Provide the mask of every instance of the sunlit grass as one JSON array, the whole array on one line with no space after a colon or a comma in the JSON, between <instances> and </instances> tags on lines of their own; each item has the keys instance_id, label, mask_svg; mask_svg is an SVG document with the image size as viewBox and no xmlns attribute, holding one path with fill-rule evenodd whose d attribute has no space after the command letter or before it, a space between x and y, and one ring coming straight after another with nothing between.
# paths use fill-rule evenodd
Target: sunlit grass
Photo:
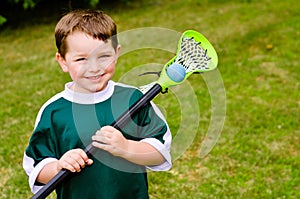
<instances>
[{"instance_id":1,"label":"sunlit grass","mask_svg":"<svg viewBox=\"0 0 300 199\"><path fill-rule=\"evenodd\" d=\"M211 153L203 159L199 158L200 147L210 122L211 113L210 106L210 97L205 84L201 76L192 76L189 81L197 97L200 110L200 120L196 135L191 145L180 158L173 162L173 168L167 172L149 172L149 191L152 198L296 198L300 198L300 153L299 137L300 131L300 102L299 93L300 81L299 54L300 18L298 13L300 6L297 0L281 1L277 0L251 1L198 1L194 0L176 1L151 1L133 2L125 7L107 8L107 12L116 20L120 32L127 30L144 27L162 27L181 32L187 29L195 29L207 37L216 49L219 56L219 64L218 69L221 73L226 91L226 121L220 138ZM8 29L0 31L0 91L1 95L0 114L0 179L0 198L28 198L32 195L28 187L27 178L22 168L23 153L31 133L37 112L42 104L55 93L63 89L64 82L69 81L68 75L62 73L54 58L55 48L53 33L55 22L48 24L37 25L16 29ZM122 75L136 66L148 63L163 63L173 56L171 52L164 52L150 49L133 52L120 58L114 79L118 80ZM155 100L165 111L171 127L175 133L181 120L176 99L171 93L160 96Z\"/></svg>"}]
</instances>

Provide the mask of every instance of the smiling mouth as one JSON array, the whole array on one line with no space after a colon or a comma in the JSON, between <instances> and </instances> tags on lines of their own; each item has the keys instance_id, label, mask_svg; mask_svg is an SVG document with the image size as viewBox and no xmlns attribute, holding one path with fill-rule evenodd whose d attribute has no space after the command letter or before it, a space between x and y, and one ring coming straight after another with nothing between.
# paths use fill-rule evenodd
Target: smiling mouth
<instances>
[{"instance_id":1,"label":"smiling mouth","mask_svg":"<svg viewBox=\"0 0 300 199\"><path fill-rule=\"evenodd\" d=\"M103 75L98 75L96 76L92 76L86 78L92 80L97 80L101 78Z\"/></svg>"}]
</instances>

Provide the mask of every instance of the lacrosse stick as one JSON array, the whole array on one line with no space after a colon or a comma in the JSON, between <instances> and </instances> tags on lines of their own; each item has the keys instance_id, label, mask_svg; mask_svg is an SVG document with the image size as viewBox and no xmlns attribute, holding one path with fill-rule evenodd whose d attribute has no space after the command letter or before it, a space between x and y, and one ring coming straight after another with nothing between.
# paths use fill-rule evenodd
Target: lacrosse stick
<instances>
[{"instance_id":1,"label":"lacrosse stick","mask_svg":"<svg viewBox=\"0 0 300 199\"><path fill-rule=\"evenodd\" d=\"M158 80L147 86L144 89L145 94L111 125L119 130L123 128L132 117L135 114L147 104L157 95L161 92L166 92L169 87L177 85L181 83L194 73L205 72L215 69L218 63L218 58L215 50L208 40L204 36L197 32L192 30L187 30L182 35L179 41L177 50L175 56L165 64L161 72ZM46 197L58 186L57 185L73 173L68 170L61 170L57 175L52 178L49 182L32 197L32 199L41 199ZM91 143L84 150L90 158L92 156L96 149Z\"/></svg>"}]
</instances>

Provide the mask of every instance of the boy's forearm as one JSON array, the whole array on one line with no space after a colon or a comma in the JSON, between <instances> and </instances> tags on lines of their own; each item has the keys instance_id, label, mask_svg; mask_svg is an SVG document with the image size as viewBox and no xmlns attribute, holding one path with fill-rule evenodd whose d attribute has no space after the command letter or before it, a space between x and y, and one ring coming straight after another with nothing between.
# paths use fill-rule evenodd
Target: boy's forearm
<instances>
[{"instance_id":1,"label":"boy's forearm","mask_svg":"<svg viewBox=\"0 0 300 199\"><path fill-rule=\"evenodd\" d=\"M124 152L123 157L123 158L127 159L127 160L137 164L151 166L162 164L165 160L165 159L159 151L151 145L147 143L143 142L139 142L130 140L128 140L128 146L127 151Z\"/></svg>"},{"instance_id":2,"label":"boy's forearm","mask_svg":"<svg viewBox=\"0 0 300 199\"><path fill-rule=\"evenodd\" d=\"M125 159L136 164L143 165L152 166L162 164L165 160L165 159L159 151L151 145L145 142L140 142L129 140L127 140L127 150L123 150L125 151L120 156ZM54 161L49 163L44 166L37 177L37 181L41 183L46 184L59 172L58 167L58 161Z\"/></svg>"},{"instance_id":3,"label":"boy's forearm","mask_svg":"<svg viewBox=\"0 0 300 199\"><path fill-rule=\"evenodd\" d=\"M51 162L45 165L40 172L37 177L36 181L41 182L39 183L47 184L59 171L58 172L57 167L58 161L53 161L55 162Z\"/></svg>"},{"instance_id":4,"label":"boy's forearm","mask_svg":"<svg viewBox=\"0 0 300 199\"><path fill-rule=\"evenodd\" d=\"M110 153L115 156L118 156L136 164L148 166L152 166L159 165L165 162L164 156L154 147L149 143L130 140L125 138L120 131L111 126L105 126L98 130L92 138L94 147L104 150Z\"/></svg>"}]
</instances>

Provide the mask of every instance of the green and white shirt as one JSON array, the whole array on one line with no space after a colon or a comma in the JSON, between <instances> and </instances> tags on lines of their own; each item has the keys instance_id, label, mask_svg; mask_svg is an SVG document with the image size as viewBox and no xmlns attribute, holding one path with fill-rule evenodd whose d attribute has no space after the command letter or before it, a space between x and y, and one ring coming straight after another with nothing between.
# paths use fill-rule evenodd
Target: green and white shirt
<instances>
[{"instance_id":1,"label":"green and white shirt","mask_svg":"<svg viewBox=\"0 0 300 199\"><path fill-rule=\"evenodd\" d=\"M28 146L24 154L23 162L23 166L29 178L29 184L33 193L36 193L43 185L35 181L37 177L43 167L50 162L58 160L64 153L71 149L78 148L84 148L91 143L91 138L97 130L103 126L110 125L143 95L137 88L109 81L107 86L103 91L91 94L77 93L69 89L73 82L66 83L64 91L57 94L47 101L42 107L39 112L35 123L35 127ZM168 126L163 116L156 106L151 102L132 118L121 131L126 138L142 142L147 142L157 149L164 157L166 161L163 164L154 166L143 166L134 164L124 159L113 156L107 152L99 149L93 156L94 163L84 169L79 173L72 175L72 178L67 180L60 186L56 190L58 198L103 198L107 199L118 198L148 198L148 190L146 169L157 171L164 171L170 169L172 165L171 162L170 149L172 137Z\"/></svg>"}]
</instances>

